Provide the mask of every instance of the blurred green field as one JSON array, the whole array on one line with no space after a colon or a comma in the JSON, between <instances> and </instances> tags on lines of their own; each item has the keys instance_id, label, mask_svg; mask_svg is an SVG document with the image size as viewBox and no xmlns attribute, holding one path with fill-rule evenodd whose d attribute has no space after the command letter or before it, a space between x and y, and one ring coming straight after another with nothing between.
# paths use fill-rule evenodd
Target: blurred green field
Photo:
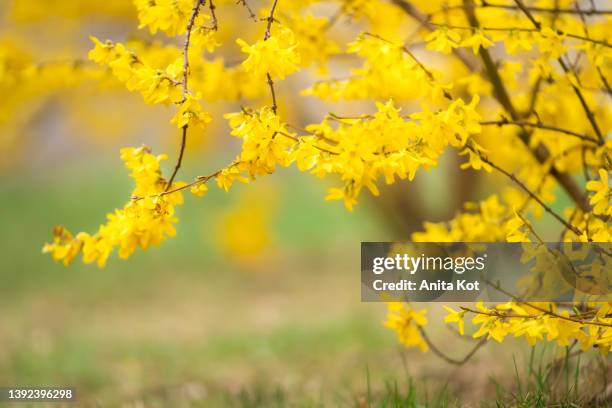
<instances>
[{"instance_id":1,"label":"blurred green field","mask_svg":"<svg viewBox=\"0 0 612 408\"><path fill-rule=\"evenodd\" d=\"M358 236L368 236L375 228L368 218L347 213L339 206L328 205L321 199L323 191L293 175L281 180L283 189L300 182L300 188L282 200L271 226L274 238L269 257L257 266L232 262L216 249L214 223L219 211L231 204L231 195L213 191L205 200L188 199L180 210L178 235L157 249L134 255L129 262L112 259L103 271L76 261L68 270L40 252L55 222L65 221L73 231L94 229L108 210L121 204L129 190L129 181L123 174L67 169L3 179L2 189L4 233L0 237L4 255L0 292L0 377L4 385L69 384L76 387L84 402L101 401L114 404L154 396L187 392L186 399L238 397L242 390L263 387L290 387L315 398L333 374L329 370L364 373L368 356L376 361L379 350L396 347L391 333L379 329L382 309L359 304L358 279L353 279L358 270ZM350 381L353 375L338 379Z\"/></svg>"},{"instance_id":2,"label":"blurred green field","mask_svg":"<svg viewBox=\"0 0 612 408\"><path fill-rule=\"evenodd\" d=\"M0 271L0 384L76 387L80 406L262 406L416 406L416 401L427 401L434 406L496 399L494 382L512 384L512 358L525 359L525 347L510 342L485 348L471 364L458 368L443 363L434 356L401 349L392 332L381 326L386 312L383 304L363 304L359 298L359 241L386 238L380 222L364 204L354 213L347 213L340 204L323 202L324 189L309 178L289 171L271 182L274 189L291 194L279 194L270 226L273 242L263 258L254 263L239 262L218 250L217 218L238 196L213 190L204 200L189 197L179 211L178 235L157 249L137 253L127 262L112 258L104 270L76 261L69 269L54 263L40 250L56 222L65 222L72 231L95 229L107 211L122 204L131 187L128 177L95 164L21 174L17 179L4 175L1 184L3 266ZM468 340L448 340L452 335L445 326L437 324L432 332L450 354L459 356L473 344ZM433 309L432 320L442 316Z\"/></svg>"}]
</instances>

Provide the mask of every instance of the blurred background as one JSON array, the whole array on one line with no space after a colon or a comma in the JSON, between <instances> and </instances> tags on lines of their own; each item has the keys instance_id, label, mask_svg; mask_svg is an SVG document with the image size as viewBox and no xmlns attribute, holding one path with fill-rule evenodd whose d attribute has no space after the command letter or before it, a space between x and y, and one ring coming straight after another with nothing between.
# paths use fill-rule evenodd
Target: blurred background
<instances>
[{"instance_id":1,"label":"blurred background","mask_svg":"<svg viewBox=\"0 0 612 408\"><path fill-rule=\"evenodd\" d=\"M415 181L384 189L380 201L363 200L351 214L338 202L324 202L326 183L291 168L226 193L213 188L204 200L188 196L178 212L177 236L146 252L138 251L126 262L112 257L104 270L77 261L68 269L40 253L55 224L62 223L72 231L94 231L104 220L104 214L123 204L132 187L117 153L120 147L145 144L170 156L164 172L168 173L178 148L178 134L169 123L173 108L147 107L140 98L117 85L58 77L54 89L39 89L32 83L11 84L0 69L1 110L0 135L2 154L0 179L2 264L0 280L0 385L75 386L82 405L101 406L233 406L313 405L364 406L370 397L396 386L406 390L416 383L424 399L444 398L477 401L494 397L497 383L514 383L513 358L521 366L530 356L523 343L490 344L467 365L456 368L437 359L434 355L405 350L396 342L395 333L382 327L386 305L360 303L359 257L360 241L387 241L408 238L425 220L438 221L450 218L465 200L485 198L488 186L468 171L458 171L456 156L445 157L439 168L419 173ZM0 2L1 63L7 67L13 57L42 64L66 60L87 66L88 34L119 41L148 35L137 29L134 5L122 0L99 2L60 0L56 2L4 0ZM206 135L191 139L180 179L188 180L230 161L238 151L238 141L230 137L221 113L236 110L239 104L220 102L211 107L216 119ZM299 76L279 85L281 108L297 124L316 122L330 108L295 94L307 84L308 77ZM456 335L441 323L442 311L434 305L429 312L433 338L452 355L460 356L474 344L468 339L448 340ZM332 105L341 112L363 112L373 108L368 103L343 103ZM340 37L359 31L359 21L342 20ZM232 21L229 15L243 10L220 9L220 21ZM244 27L246 37L262 30ZM251 100L252 107L266 102ZM563 208L562 197L554 208Z\"/></svg>"}]
</instances>

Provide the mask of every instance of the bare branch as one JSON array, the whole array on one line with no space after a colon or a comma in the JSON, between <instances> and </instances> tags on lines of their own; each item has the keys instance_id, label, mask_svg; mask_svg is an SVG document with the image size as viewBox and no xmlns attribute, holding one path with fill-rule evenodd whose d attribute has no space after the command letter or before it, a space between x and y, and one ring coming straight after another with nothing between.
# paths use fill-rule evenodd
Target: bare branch
<instances>
[{"instance_id":1,"label":"bare branch","mask_svg":"<svg viewBox=\"0 0 612 408\"><path fill-rule=\"evenodd\" d=\"M274 15L278 1L279 0L274 0L268 16L266 19L267 23L266 30L264 36L264 41L266 41L270 38L271 34L271 28L274 21ZM277 105L276 94L273 81L270 74L266 72L267 81L270 91L272 98L272 105L271 107L274 114L278 113L277 112Z\"/></svg>"},{"instance_id":2,"label":"bare branch","mask_svg":"<svg viewBox=\"0 0 612 408\"><path fill-rule=\"evenodd\" d=\"M183 94L180 103L184 102L189 92L188 82L189 74L189 49L192 30L203 0L195 0L195 2L187 27L183 49L183 77L182 81L183 87ZM165 191L169 191L172 187L172 185L181 166L186 146L187 132L188 126L186 123L181 130L181 143L178 158L171 176L166 187ZM211 0L211 11L214 10L214 6ZM214 20L216 26L216 17Z\"/></svg>"},{"instance_id":3,"label":"bare branch","mask_svg":"<svg viewBox=\"0 0 612 408\"><path fill-rule=\"evenodd\" d=\"M481 160L493 168L507 177L520 187L524 191L534 200L547 212L550 214L568 229L575 233L577 236L581 236L582 232L576 227L570 224L545 203L521 181L513 174L505 170L490 160L470 144L468 143L466 147L479 156Z\"/></svg>"},{"instance_id":4,"label":"bare branch","mask_svg":"<svg viewBox=\"0 0 612 408\"><path fill-rule=\"evenodd\" d=\"M500 127L503 126L510 125L522 127L531 127L540 129L553 131L561 133L575 137L590 143L599 144L598 140L595 140L590 137L565 129L541 123L532 123L524 121L512 121L505 118L497 121L484 121L480 122L481 125L486 126L491 126L491 125Z\"/></svg>"},{"instance_id":5,"label":"bare branch","mask_svg":"<svg viewBox=\"0 0 612 408\"><path fill-rule=\"evenodd\" d=\"M430 339L425 331L421 326L417 326L418 329L421 335L434 354L441 358L448 363L455 365L462 365L469 361L475 354L486 342L486 338L481 339L474 347L471 351L466 354L463 358L457 359L450 357L440 350Z\"/></svg>"},{"instance_id":6,"label":"bare branch","mask_svg":"<svg viewBox=\"0 0 612 408\"><path fill-rule=\"evenodd\" d=\"M413 18L429 31L435 30L435 26L429 21L429 17L423 13L406 0L392 0L392 3L399 7L407 14ZM472 71L477 71L479 67L477 61L463 49L455 48L451 51L466 67Z\"/></svg>"},{"instance_id":7,"label":"bare branch","mask_svg":"<svg viewBox=\"0 0 612 408\"><path fill-rule=\"evenodd\" d=\"M563 14L574 14L584 16L591 16L612 14L612 10L599 10L594 8L587 10L579 10L568 8L554 7L556 8L549 8L532 6L528 6L525 8L532 12L542 13ZM520 10L517 6L509 4L501 4L491 3L483 0L482 5L474 5L473 8L493 8L511 10ZM447 6L438 11L431 13L431 15L450 10L464 9L465 5L458 5L454 6Z\"/></svg>"}]
</instances>

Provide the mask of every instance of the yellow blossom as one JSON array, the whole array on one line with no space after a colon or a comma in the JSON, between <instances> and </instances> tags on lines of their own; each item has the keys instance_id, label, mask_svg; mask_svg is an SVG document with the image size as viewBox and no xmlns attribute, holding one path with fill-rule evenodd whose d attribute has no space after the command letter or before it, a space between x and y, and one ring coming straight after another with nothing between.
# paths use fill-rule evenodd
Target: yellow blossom
<instances>
[{"instance_id":1,"label":"yellow blossom","mask_svg":"<svg viewBox=\"0 0 612 408\"><path fill-rule=\"evenodd\" d=\"M247 59L242 63L244 69L259 78L265 78L267 73L273 78L283 79L288 75L298 70L300 61L300 56L297 52L297 44L293 33L289 28L283 27L279 27L275 33L265 40L259 40L251 45L239 38L236 43L241 46L241 50L248 55Z\"/></svg>"},{"instance_id":2,"label":"yellow blossom","mask_svg":"<svg viewBox=\"0 0 612 408\"><path fill-rule=\"evenodd\" d=\"M612 215L612 207L610 204L611 191L609 181L609 173L604 169L599 169L598 173L599 175L599 180L591 180L586 185L587 190L593 191L595 193L590 200L590 204L594 206L593 210L594 214Z\"/></svg>"}]
</instances>

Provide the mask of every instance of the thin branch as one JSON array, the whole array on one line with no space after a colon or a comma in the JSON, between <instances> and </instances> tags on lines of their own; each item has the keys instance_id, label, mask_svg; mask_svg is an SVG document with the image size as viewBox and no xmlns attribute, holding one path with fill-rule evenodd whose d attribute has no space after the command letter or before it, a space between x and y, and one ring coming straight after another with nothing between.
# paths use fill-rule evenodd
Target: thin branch
<instances>
[{"instance_id":1,"label":"thin branch","mask_svg":"<svg viewBox=\"0 0 612 408\"><path fill-rule=\"evenodd\" d=\"M269 38L271 34L271 27L274 20L274 15L278 0L274 0L269 14L266 19L267 23L266 30L264 36L264 41L269 39Z\"/></svg>"},{"instance_id":2,"label":"thin branch","mask_svg":"<svg viewBox=\"0 0 612 408\"><path fill-rule=\"evenodd\" d=\"M299 138L284 132L276 130L274 134L278 134L290 139L298 143L301 142ZM312 146L318 150L333 155L339 155L339 153L327 149L313 144Z\"/></svg>"},{"instance_id":3,"label":"thin branch","mask_svg":"<svg viewBox=\"0 0 612 408\"><path fill-rule=\"evenodd\" d=\"M275 115L277 112L277 105L276 94L275 90L274 83L269 73L266 73L268 87L269 87L272 99L272 104L271 108Z\"/></svg>"},{"instance_id":4,"label":"thin branch","mask_svg":"<svg viewBox=\"0 0 612 408\"><path fill-rule=\"evenodd\" d=\"M533 303L522 301L515 296L511 293L504 290L498 285L492 283L486 280L484 280L487 284L491 286L495 289L510 297L518 303L521 303L546 314L557 318L581 324L588 325L592 325L606 327L612 327L612 323L603 322L595 321L591 321L578 319L568 316L561 315L541 307Z\"/></svg>"},{"instance_id":5,"label":"thin branch","mask_svg":"<svg viewBox=\"0 0 612 408\"><path fill-rule=\"evenodd\" d=\"M612 10L601 10L593 8L588 10L579 10L568 8L550 8L530 6L525 7L531 12L561 14L575 14L583 16L605 15L612 14ZM474 5L473 8L493 8L511 10L520 10L517 6L509 4L501 4L491 3L483 0L482 5ZM464 9L465 5L458 5L454 6L448 6L429 14L431 15L441 13L451 10Z\"/></svg>"},{"instance_id":6,"label":"thin branch","mask_svg":"<svg viewBox=\"0 0 612 408\"><path fill-rule=\"evenodd\" d=\"M507 313L503 313L495 309L492 309L485 312L485 311L478 310L462 306L458 306L461 310L475 314L479 314L492 317L505 318L515 318L530 319L534 319L538 318L542 316L541 314L536 315L524 314Z\"/></svg>"},{"instance_id":7,"label":"thin branch","mask_svg":"<svg viewBox=\"0 0 612 408\"><path fill-rule=\"evenodd\" d=\"M496 126L500 127L508 125L523 127L531 127L540 129L553 131L561 133L575 137L590 143L599 144L599 142L587 136L565 129L553 126L540 123L532 123L524 121L512 121L505 118L497 121L484 121L480 122L481 125L486 126Z\"/></svg>"},{"instance_id":8,"label":"thin branch","mask_svg":"<svg viewBox=\"0 0 612 408\"><path fill-rule=\"evenodd\" d=\"M186 145L187 133L188 125L184 125L181 130L181 142L179 154L172 174L167 184L165 191L169 191L175 179L178 172L181 167Z\"/></svg>"},{"instance_id":9,"label":"thin branch","mask_svg":"<svg viewBox=\"0 0 612 408\"><path fill-rule=\"evenodd\" d=\"M324 30L328 30L336 24L340 19L345 12L345 5L343 5L339 7L339 9L330 17L329 17L327 21Z\"/></svg>"},{"instance_id":10,"label":"thin branch","mask_svg":"<svg viewBox=\"0 0 612 408\"><path fill-rule=\"evenodd\" d=\"M434 31L436 27L434 24L429 21L429 17L423 13L406 0L391 0L391 2L401 9L407 14L413 18L429 31ZM477 62L470 53L466 53L464 49L457 48L453 48L452 52L466 67L472 71L477 71L479 67Z\"/></svg>"},{"instance_id":11,"label":"thin branch","mask_svg":"<svg viewBox=\"0 0 612 408\"><path fill-rule=\"evenodd\" d=\"M577 208L574 208L571 215L570 216L568 222L573 225L574 221L574 219L579 212ZM568 231L567 228L565 228L560 232L559 242L563 242L564 240L565 235L567 232ZM584 152L584 149L582 149L582 152Z\"/></svg>"},{"instance_id":12,"label":"thin branch","mask_svg":"<svg viewBox=\"0 0 612 408\"><path fill-rule=\"evenodd\" d=\"M601 40L590 38L580 35L563 31L559 29L554 30L558 34L572 38L601 45L608 48L612 48L612 44L608 43L606 39ZM538 32L539 30L535 28L515 27L478 27L482 30L487 31L502 31L509 32L513 31L520 32ZM444 23L438 23L429 21L429 24L436 27L443 27L460 30L473 30L474 27L468 26L455 25ZM462 8L467 11L472 10L468 7Z\"/></svg>"},{"instance_id":13,"label":"thin branch","mask_svg":"<svg viewBox=\"0 0 612 408\"><path fill-rule=\"evenodd\" d=\"M486 338L481 339L463 358L457 359L450 357L440 350L430 339L423 328L421 326L417 326L418 329L422 337L434 354L441 358L448 363L455 365L462 365L469 361L473 356L486 342Z\"/></svg>"},{"instance_id":14,"label":"thin branch","mask_svg":"<svg viewBox=\"0 0 612 408\"><path fill-rule=\"evenodd\" d=\"M195 0L195 4L192 10L191 16L188 23L183 48L183 81L182 79L183 87L183 102L189 92L188 84L189 70L190 69L188 52L190 44L192 30L196 19L199 13L200 7L204 0Z\"/></svg>"},{"instance_id":15,"label":"thin branch","mask_svg":"<svg viewBox=\"0 0 612 408\"><path fill-rule=\"evenodd\" d=\"M189 49L192 30L196 19L199 13L200 7L204 0L196 0L189 20L187 26L184 45L183 48L183 77L182 81L183 89L183 93L182 98L179 104L184 102L189 92L188 82L189 74ZM172 174L169 180L165 191L169 191L172 187L174 181L182 164L186 144L188 124L185 124L181 130L181 143L178 158ZM211 2L212 11L214 7ZM216 23L216 17L215 19L215 25Z\"/></svg>"},{"instance_id":16,"label":"thin branch","mask_svg":"<svg viewBox=\"0 0 612 408\"><path fill-rule=\"evenodd\" d=\"M504 85L503 81L491 56L485 48L479 47L479 54L485 68L487 76L493 87L494 91L494 96L514 121L520 120L520 116L515 108L509 95ZM590 204L585 198L580 188L572 177L565 173L560 172L553 166L550 171L551 174L564 189L576 204L585 212L590 212ZM532 135L523 127L518 134L519 138L534 156L539 163L544 163L550 158L550 154L546 146L540 143L532 150L530 140ZM469 29L479 28L480 24L473 8L468 7L474 4L472 0L464 0L466 17L472 27Z\"/></svg>"},{"instance_id":17,"label":"thin branch","mask_svg":"<svg viewBox=\"0 0 612 408\"><path fill-rule=\"evenodd\" d=\"M532 89L530 95L530 100L528 109L526 111L523 116L525 117L529 117L535 110L535 109L537 103L538 97L542 88L543 78L539 76Z\"/></svg>"},{"instance_id":18,"label":"thin branch","mask_svg":"<svg viewBox=\"0 0 612 408\"><path fill-rule=\"evenodd\" d=\"M520 187L523 190L545 210L567 228L573 232L578 236L582 236L582 232L576 227L570 224L562 217L546 204L521 181L513 174L505 170L494 163L468 143L466 147L473 152L478 155L481 160L507 177Z\"/></svg>"},{"instance_id":19,"label":"thin branch","mask_svg":"<svg viewBox=\"0 0 612 408\"><path fill-rule=\"evenodd\" d=\"M585 36L590 37L589 32L588 25L586 19L585 14L581 13L582 9L581 10L579 2L580 1L576 0L574 2L574 6L577 11L580 12L579 15L582 25Z\"/></svg>"},{"instance_id":20,"label":"thin branch","mask_svg":"<svg viewBox=\"0 0 612 408\"><path fill-rule=\"evenodd\" d=\"M580 102L581 105L586 115L588 120L599 139L601 144L605 144L605 140L594 115L590 109L580 89L571 82L571 86ZM566 65L564 61L559 57L558 61L563 70L568 75L571 71Z\"/></svg>"},{"instance_id":21,"label":"thin branch","mask_svg":"<svg viewBox=\"0 0 612 408\"><path fill-rule=\"evenodd\" d=\"M212 21L212 25L211 29L215 31L219 30L218 29L218 22L217 17L215 12L216 8L216 7L213 0L209 0L209 10L211 15Z\"/></svg>"},{"instance_id":22,"label":"thin branch","mask_svg":"<svg viewBox=\"0 0 612 408\"><path fill-rule=\"evenodd\" d=\"M251 8L246 0L237 0L236 4L240 4L244 7L245 7L249 14L249 17L255 21L257 21L257 17L253 10Z\"/></svg>"},{"instance_id":23,"label":"thin branch","mask_svg":"<svg viewBox=\"0 0 612 408\"><path fill-rule=\"evenodd\" d=\"M514 1L518 7L527 17L539 32L540 28L541 30L541 23L537 20L535 18L530 11L524 4L521 0L514 0Z\"/></svg>"},{"instance_id":24,"label":"thin branch","mask_svg":"<svg viewBox=\"0 0 612 408\"><path fill-rule=\"evenodd\" d=\"M264 41L266 41L270 38L271 34L271 28L274 21L274 15L278 1L279 0L274 0L268 16L266 19L267 20L267 24L264 36ZM271 107L274 114L278 113L277 112L277 105L276 94L273 81L270 74L266 72L267 81L270 91L272 98L272 105Z\"/></svg>"},{"instance_id":25,"label":"thin branch","mask_svg":"<svg viewBox=\"0 0 612 408\"><path fill-rule=\"evenodd\" d=\"M470 313L493 317L502 318L538 319L544 315L547 315L582 324L589 324L607 327L612 326L612 325L605 322L599 322L588 320L584 320L571 316L566 316L558 314L536 306L528 302L524 302L516 299L514 301L531 307L539 311L541 313L536 315L524 314L502 313L495 309L484 311L474 309L467 307L460 306L460 309ZM496 289L501 291L500 287L496 285L491 285ZM511 294L505 292L509 297Z\"/></svg>"},{"instance_id":26,"label":"thin branch","mask_svg":"<svg viewBox=\"0 0 612 408\"><path fill-rule=\"evenodd\" d=\"M580 102L587 117L601 144L605 144L605 140L595 118L579 88L571 82L571 86ZM537 21L530 11L525 6L521 0L513 0L532 23L538 32L541 30L541 23ZM566 75L572 72L567 66L560 56L557 60ZM590 40L588 36L585 39Z\"/></svg>"},{"instance_id":27,"label":"thin branch","mask_svg":"<svg viewBox=\"0 0 612 408\"><path fill-rule=\"evenodd\" d=\"M411 57L411 58L425 73L430 80L434 83L435 79L432 72L422 64L410 50L408 47L403 45L399 47L401 50ZM364 36L365 35L375 38L392 45L396 45L394 43L376 34L368 32L364 32ZM452 100L452 96L445 90L443 90L443 94L447 99Z\"/></svg>"},{"instance_id":28,"label":"thin branch","mask_svg":"<svg viewBox=\"0 0 612 408\"><path fill-rule=\"evenodd\" d=\"M544 242L540 236L536 231L528 220L524 218L524 217L521 213L517 211L516 214L521 220L523 223L536 238L540 244L544 244ZM567 223L570 225L572 224Z\"/></svg>"},{"instance_id":29,"label":"thin branch","mask_svg":"<svg viewBox=\"0 0 612 408\"><path fill-rule=\"evenodd\" d=\"M605 92L609 95L608 96L612 97L612 89L609 82L602 71L600 67L596 67L596 69L600 78L605 88Z\"/></svg>"},{"instance_id":30,"label":"thin branch","mask_svg":"<svg viewBox=\"0 0 612 408\"><path fill-rule=\"evenodd\" d=\"M233 162L228 166L224 168L218 170L208 175L202 176L196 176L195 180L182 186L150 196L151 198L160 197L178 192L197 185L207 183L211 179L216 177L225 169L230 169L244 162ZM136 201L145 198L143 197L133 197L132 199Z\"/></svg>"}]
</instances>

